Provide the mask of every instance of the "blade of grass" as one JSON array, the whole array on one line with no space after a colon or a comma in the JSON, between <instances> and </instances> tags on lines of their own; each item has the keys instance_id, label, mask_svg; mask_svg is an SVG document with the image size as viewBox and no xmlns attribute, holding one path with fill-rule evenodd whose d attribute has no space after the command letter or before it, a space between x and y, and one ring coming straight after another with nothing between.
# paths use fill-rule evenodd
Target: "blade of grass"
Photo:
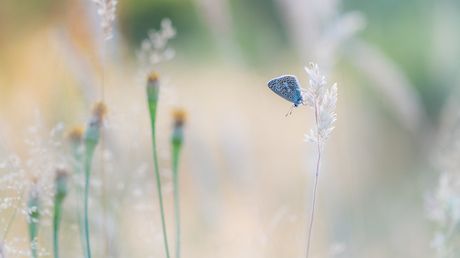
<instances>
[{"instance_id":1,"label":"blade of grass","mask_svg":"<svg viewBox=\"0 0 460 258\"><path fill-rule=\"evenodd\" d=\"M27 210L29 230L30 245L32 254L32 257L37 258L37 247L38 233L40 218L40 204L39 193L36 180L29 191L30 198L27 204Z\"/></svg>"},{"instance_id":2,"label":"blade of grass","mask_svg":"<svg viewBox=\"0 0 460 258\"><path fill-rule=\"evenodd\" d=\"M174 193L174 197L176 224L176 258L180 258L180 213L179 196L179 192L178 177L179 179L178 171L179 157L181 148L183 141L183 124L185 123L185 119L186 115L185 111L181 109L174 110L173 116L175 120L173 133L171 138L172 148L172 161L173 173Z\"/></svg>"},{"instance_id":3,"label":"blade of grass","mask_svg":"<svg viewBox=\"0 0 460 258\"><path fill-rule=\"evenodd\" d=\"M147 96L150 115L151 120L152 140L152 144L154 163L156 176L157 186L159 201L162 223L164 240L167 258L170 258L167 238L165 220L163 204L161 188L161 183L157 156L157 152L155 136L155 126L157 106L158 100L159 90L158 75L152 72L147 79Z\"/></svg>"},{"instance_id":4,"label":"blade of grass","mask_svg":"<svg viewBox=\"0 0 460 258\"><path fill-rule=\"evenodd\" d=\"M88 212L88 202L89 192L90 180L91 164L94 152L94 150L97 144L97 142L85 141L85 190L84 195L85 193L84 200L84 222L85 228L86 250L86 257L91 258L91 253L89 233L89 226L88 219L89 221Z\"/></svg>"},{"instance_id":5,"label":"blade of grass","mask_svg":"<svg viewBox=\"0 0 460 258\"><path fill-rule=\"evenodd\" d=\"M57 258L59 257L59 247L58 243L59 235L59 228L61 217L62 207L62 203L67 193L67 180L68 176L66 171L61 169L56 169L56 179L55 181L56 189L54 207L55 208L54 212L53 227L53 235L54 253L54 257Z\"/></svg>"},{"instance_id":6,"label":"blade of grass","mask_svg":"<svg viewBox=\"0 0 460 258\"><path fill-rule=\"evenodd\" d=\"M85 181L84 216L85 228L86 244L86 248L87 258L91 258L91 253L89 233L88 200L90 183L91 165L94 154L95 149L100 139L100 133L102 125L102 120L105 115L107 111L107 108L103 102L99 100L94 106L92 112L92 116L87 129L83 137L85 149L85 162L84 166L85 168Z\"/></svg>"},{"instance_id":7,"label":"blade of grass","mask_svg":"<svg viewBox=\"0 0 460 258\"><path fill-rule=\"evenodd\" d=\"M82 141L83 133L83 129L77 125L69 134L69 138L71 139L72 147L72 153L74 161L73 171L77 178L77 179L81 179L82 174L83 162L83 156L80 150L82 150L83 146ZM82 253L84 258L87 258L87 253L85 233L84 210L83 202L84 198L84 192L82 185L80 181L75 183L76 190L77 212L77 217L79 230L80 240L82 248Z\"/></svg>"}]
</instances>

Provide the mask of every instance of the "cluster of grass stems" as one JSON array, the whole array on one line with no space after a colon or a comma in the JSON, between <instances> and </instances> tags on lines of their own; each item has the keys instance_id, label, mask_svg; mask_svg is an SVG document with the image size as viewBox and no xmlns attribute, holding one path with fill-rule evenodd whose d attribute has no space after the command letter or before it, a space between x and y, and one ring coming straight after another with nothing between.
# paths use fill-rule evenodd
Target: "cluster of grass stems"
<instances>
[{"instance_id":1,"label":"cluster of grass stems","mask_svg":"<svg viewBox=\"0 0 460 258\"><path fill-rule=\"evenodd\" d=\"M106 41L111 38L111 26L113 25L116 0L93 0L99 8L99 13L103 20L101 24L103 31L103 47L101 100L95 103L90 120L85 131L80 127L75 127L69 134L71 148L72 166L73 173L77 179L75 183L77 209L76 209L82 253L84 258L91 258L91 249L88 199L89 201L92 164L97 146L100 145L101 155L101 163L103 222L105 245L105 257L108 257L108 233L105 223L106 209L105 176L102 155L104 150L103 121L107 111L104 96L104 85L105 55ZM168 244L160 174L157 154L156 133L155 128L160 87L157 73L152 72L147 75L146 92L151 124L153 158L156 178L166 256L170 257ZM174 113L174 129L171 139L174 194L174 203L176 227L176 258L180 258L180 225L178 179L179 156L183 138L183 125L185 121L185 112L177 109ZM54 257L59 257L59 229L68 188L69 173L64 168L57 168L54 184L55 189L54 194L53 241ZM39 186L36 178L29 190L29 199L26 206L27 219L29 228L29 236L31 253L32 257L37 258L38 231L40 224L40 218L42 211ZM4 247L9 230L23 201L23 196L28 186L24 186L22 190L13 214L8 223L0 245L0 256L5 258ZM174 36L175 31L171 30L166 35L166 40ZM163 25L170 25L167 20Z\"/></svg>"},{"instance_id":2,"label":"cluster of grass stems","mask_svg":"<svg viewBox=\"0 0 460 258\"><path fill-rule=\"evenodd\" d=\"M75 183L77 207L76 211L81 243L84 257L88 258L92 255L91 251L88 201L90 194L90 181L92 170L92 164L97 145L100 141L104 117L107 111L107 106L100 100L94 105L91 118L85 131L78 127L74 128L69 134L74 175L78 179ZM153 72L147 76L146 91L152 129L152 148L161 218L166 255L169 258L170 254L168 247L166 225L161 187L161 181L158 161L155 129L159 92L159 84L158 75ZM179 156L183 140L183 125L185 121L185 112L177 109L174 113L174 127L171 139L174 192L174 203L176 227L176 257L180 257L180 226L178 177ZM54 196L53 241L54 257L59 257L59 231L64 201L68 191L68 172L62 168L57 168L54 184L55 189ZM29 236L32 257L37 257L37 243L41 212L41 205L39 184L35 180L29 190L29 199L26 205L28 218ZM13 214L6 228L1 244L0 255L5 258L3 246L9 230L23 199L26 188L24 186ZM84 185L77 181L84 176Z\"/></svg>"}]
</instances>

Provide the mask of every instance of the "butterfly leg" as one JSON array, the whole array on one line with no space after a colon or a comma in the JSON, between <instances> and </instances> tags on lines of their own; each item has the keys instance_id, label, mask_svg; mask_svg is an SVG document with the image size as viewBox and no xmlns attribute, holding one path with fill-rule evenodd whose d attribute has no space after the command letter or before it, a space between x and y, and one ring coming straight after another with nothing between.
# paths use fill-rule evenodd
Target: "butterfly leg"
<instances>
[{"instance_id":1,"label":"butterfly leg","mask_svg":"<svg viewBox=\"0 0 460 258\"><path fill-rule=\"evenodd\" d=\"M292 114L293 107L296 105L294 104L292 105L291 106L289 110L285 116L286 117L291 114Z\"/></svg>"}]
</instances>

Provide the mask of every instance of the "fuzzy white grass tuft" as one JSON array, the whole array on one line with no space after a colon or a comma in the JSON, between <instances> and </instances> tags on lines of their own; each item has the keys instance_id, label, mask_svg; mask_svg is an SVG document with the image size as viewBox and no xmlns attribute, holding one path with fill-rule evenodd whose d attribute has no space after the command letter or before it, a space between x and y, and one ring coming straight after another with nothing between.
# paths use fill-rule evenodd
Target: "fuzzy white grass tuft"
<instances>
[{"instance_id":1,"label":"fuzzy white grass tuft","mask_svg":"<svg viewBox=\"0 0 460 258\"><path fill-rule=\"evenodd\" d=\"M316 126L316 134L310 129L310 135L305 134L306 138L305 141L310 141L322 145L329 137L330 132L335 128L332 124L336 121L336 116L335 111L337 100L337 84L335 83L330 90L326 88L326 82L325 77L321 75L317 64L310 63L311 69L304 67L310 77L310 87L304 95L304 101L315 110Z\"/></svg>"},{"instance_id":2,"label":"fuzzy white grass tuft","mask_svg":"<svg viewBox=\"0 0 460 258\"><path fill-rule=\"evenodd\" d=\"M176 36L176 29L172 25L171 19L165 18L161 20L161 28L157 30L152 29L148 31L148 37L142 41L141 45L141 49L136 53L141 63L143 69L148 71L153 68L150 66L157 64L161 62L169 60L173 58L175 54L174 49L167 47L168 41L172 39ZM147 73L144 70L143 74Z\"/></svg>"},{"instance_id":3,"label":"fuzzy white grass tuft","mask_svg":"<svg viewBox=\"0 0 460 258\"><path fill-rule=\"evenodd\" d=\"M317 187L319 174L320 164L323 146L325 140L329 139L329 134L334 128L333 124L336 120L335 110L337 101L337 84L335 83L330 90L326 88L326 81L324 76L320 73L318 65L310 62L311 69L305 67L306 72L309 74L310 80L310 87L303 95L305 104L314 109L315 115L316 133L310 128L310 135L306 134L306 141L314 142L317 146L318 152L318 156L314 189L313 196L311 217L308 236L307 253L307 258L309 254L310 244L313 222L316 198Z\"/></svg>"},{"instance_id":4,"label":"fuzzy white grass tuft","mask_svg":"<svg viewBox=\"0 0 460 258\"><path fill-rule=\"evenodd\" d=\"M92 0L96 5L98 8L98 14L102 19L101 23L101 27L103 31L103 38L104 40L108 40L112 38L113 37L112 30L115 19L115 15L116 5L118 1L116 0Z\"/></svg>"}]
</instances>

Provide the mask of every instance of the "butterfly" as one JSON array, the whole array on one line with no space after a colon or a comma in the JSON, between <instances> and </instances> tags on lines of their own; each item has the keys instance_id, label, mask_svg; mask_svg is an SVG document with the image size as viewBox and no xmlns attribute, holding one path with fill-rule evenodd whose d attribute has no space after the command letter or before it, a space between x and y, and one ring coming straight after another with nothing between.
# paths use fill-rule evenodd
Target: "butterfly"
<instances>
[{"instance_id":1,"label":"butterfly","mask_svg":"<svg viewBox=\"0 0 460 258\"><path fill-rule=\"evenodd\" d=\"M271 80L267 83L268 87L274 92L278 95L287 100L293 103L290 109L286 115L291 114L293 107L298 107L300 104L305 105L303 96L302 92L306 92L306 90L301 88L296 77L293 75L284 75L279 77L278 77Z\"/></svg>"}]
</instances>

